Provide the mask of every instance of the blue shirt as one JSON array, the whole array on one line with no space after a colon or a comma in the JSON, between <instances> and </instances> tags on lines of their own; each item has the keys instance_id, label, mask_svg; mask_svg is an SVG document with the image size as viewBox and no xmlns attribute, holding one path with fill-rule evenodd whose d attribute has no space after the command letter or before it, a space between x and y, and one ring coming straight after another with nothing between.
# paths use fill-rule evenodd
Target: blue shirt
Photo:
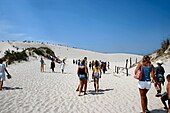
<instances>
[{"instance_id":1,"label":"blue shirt","mask_svg":"<svg viewBox=\"0 0 170 113\"><path fill-rule=\"evenodd\" d=\"M152 66L142 66L142 77L141 81L151 81L151 79L150 74L152 70Z\"/></svg>"}]
</instances>

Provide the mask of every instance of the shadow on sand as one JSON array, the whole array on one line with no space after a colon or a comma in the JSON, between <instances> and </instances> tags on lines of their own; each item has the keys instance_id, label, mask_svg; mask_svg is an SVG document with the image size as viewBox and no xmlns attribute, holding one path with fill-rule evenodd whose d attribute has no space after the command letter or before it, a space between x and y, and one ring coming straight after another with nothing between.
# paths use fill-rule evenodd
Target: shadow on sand
<instances>
[{"instance_id":1,"label":"shadow on sand","mask_svg":"<svg viewBox=\"0 0 170 113\"><path fill-rule=\"evenodd\" d=\"M167 110L159 109L153 109L155 110L151 110L150 113L167 113Z\"/></svg>"},{"instance_id":2,"label":"shadow on sand","mask_svg":"<svg viewBox=\"0 0 170 113\"><path fill-rule=\"evenodd\" d=\"M65 74L74 74L72 73L67 73L65 72L63 73L55 71L56 72L49 71L45 71L42 73L59 73L64 75Z\"/></svg>"},{"instance_id":3,"label":"shadow on sand","mask_svg":"<svg viewBox=\"0 0 170 113\"><path fill-rule=\"evenodd\" d=\"M42 72L45 73L60 73L62 72L58 72L46 71Z\"/></svg>"},{"instance_id":4,"label":"shadow on sand","mask_svg":"<svg viewBox=\"0 0 170 113\"><path fill-rule=\"evenodd\" d=\"M115 89L100 89L99 92L95 92L95 90L90 90L89 89L88 94L94 95L97 95L104 94L104 92L110 91Z\"/></svg>"},{"instance_id":5,"label":"shadow on sand","mask_svg":"<svg viewBox=\"0 0 170 113\"><path fill-rule=\"evenodd\" d=\"M107 75L108 74L112 74L110 73L104 73Z\"/></svg>"},{"instance_id":6,"label":"shadow on sand","mask_svg":"<svg viewBox=\"0 0 170 113\"><path fill-rule=\"evenodd\" d=\"M3 90L14 90L18 89L22 89L24 88L16 87L3 87Z\"/></svg>"}]
</instances>

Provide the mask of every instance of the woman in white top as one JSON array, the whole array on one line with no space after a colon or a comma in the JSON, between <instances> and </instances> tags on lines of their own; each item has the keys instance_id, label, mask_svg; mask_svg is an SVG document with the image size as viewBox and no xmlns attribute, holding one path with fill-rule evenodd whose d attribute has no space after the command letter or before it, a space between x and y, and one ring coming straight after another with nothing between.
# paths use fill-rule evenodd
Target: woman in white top
<instances>
[{"instance_id":1,"label":"woman in white top","mask_svg":"<svg viewBox=\"0 0 170 113\"><path fill-rule=\"evenodd\" d=\"M100 79L102 74L100 66L98 61L96 59L94 66L93 65L92 75L94 79L94 83L95 93L97 91L98 93L99 89L99 77Z\"/></svg>"},{"instance_id":2,"label":"woman in white top","mask_svg":"<svg viewBox=\"0 0 170 113\"><path fill-rule=\"evenodd\" d=\"M62 62L60 66L62 73L63 75L64 71L65 65L65 60L62 60Z\"/></svg>"},{"instance_id":3,"label":"woman in white top","mask_svg":"<svg viewBox=\"0 0 170 113\"><path fill-rule=\"evenodd\" d=\"M4 80L5 82L5 72L9 75L10 75L7 70L5 66L5 64L3 64L3 60L1 58L0 61L0 92L2 90L3 82Z\"/></svg>"}]
</instances>

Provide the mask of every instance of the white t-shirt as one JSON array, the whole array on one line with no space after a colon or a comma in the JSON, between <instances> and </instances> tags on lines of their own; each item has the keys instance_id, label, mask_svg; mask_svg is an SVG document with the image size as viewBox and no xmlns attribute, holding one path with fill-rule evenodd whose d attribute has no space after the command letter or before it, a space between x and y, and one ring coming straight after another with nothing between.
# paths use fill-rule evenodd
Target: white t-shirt
<instances>
[{"instance_id":1,"label":"white t-shirt","mask_svg":"<svg viewBox=\"0 0 170 113\"><path fill-rule=\"evenodd\" d=\"M5 78L5 64L0 64L0 80L3 80L4 82Z\"/></svg>"},{"instance_id":2,"label":"white t-shirt","mask_svg":"<svg viewBox=\"0 0 170 113\"><path fill-rule=\"evenodd\" d=\"M61 69L64 69L65 67L65 63L62 62L60 66Z\"/></svg>"}]
</instances>

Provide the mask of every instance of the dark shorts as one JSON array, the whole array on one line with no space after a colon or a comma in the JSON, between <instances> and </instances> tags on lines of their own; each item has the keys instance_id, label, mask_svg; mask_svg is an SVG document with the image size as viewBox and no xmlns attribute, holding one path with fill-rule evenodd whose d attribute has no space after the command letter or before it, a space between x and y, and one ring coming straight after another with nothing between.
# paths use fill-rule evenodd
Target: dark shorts
<instances>
[{"instance_id":1,"label":"dark shorts","mask_svg":"<svg viewBox=\"0 0 170 113\"><path fill-rule=\"evenodd\" d=\"M168 93L166 92L164 92L161 97L162 102L163 101L167 101L168 99Z\"/></svg>"},{"instance_id":2,"label":"dark shorts","mask_svg":"<svg viewBox=\"0 0 170 113\"><path fill-rule=\"evenodd\" d=\"M82 80L87 80L87 76L82 74L83 75L79 75L79 79Z\"/></svg>"},{"instance_id":3,"label":"dark shorts","mask_svg":"<svg viewBox=\"0 0 170 113\"><path fill-rule=\"evenodd\" d=\"M100 78L99 74L94 74L93 77L98 79L99 78Z\"/></svg>"}]
</instances>

